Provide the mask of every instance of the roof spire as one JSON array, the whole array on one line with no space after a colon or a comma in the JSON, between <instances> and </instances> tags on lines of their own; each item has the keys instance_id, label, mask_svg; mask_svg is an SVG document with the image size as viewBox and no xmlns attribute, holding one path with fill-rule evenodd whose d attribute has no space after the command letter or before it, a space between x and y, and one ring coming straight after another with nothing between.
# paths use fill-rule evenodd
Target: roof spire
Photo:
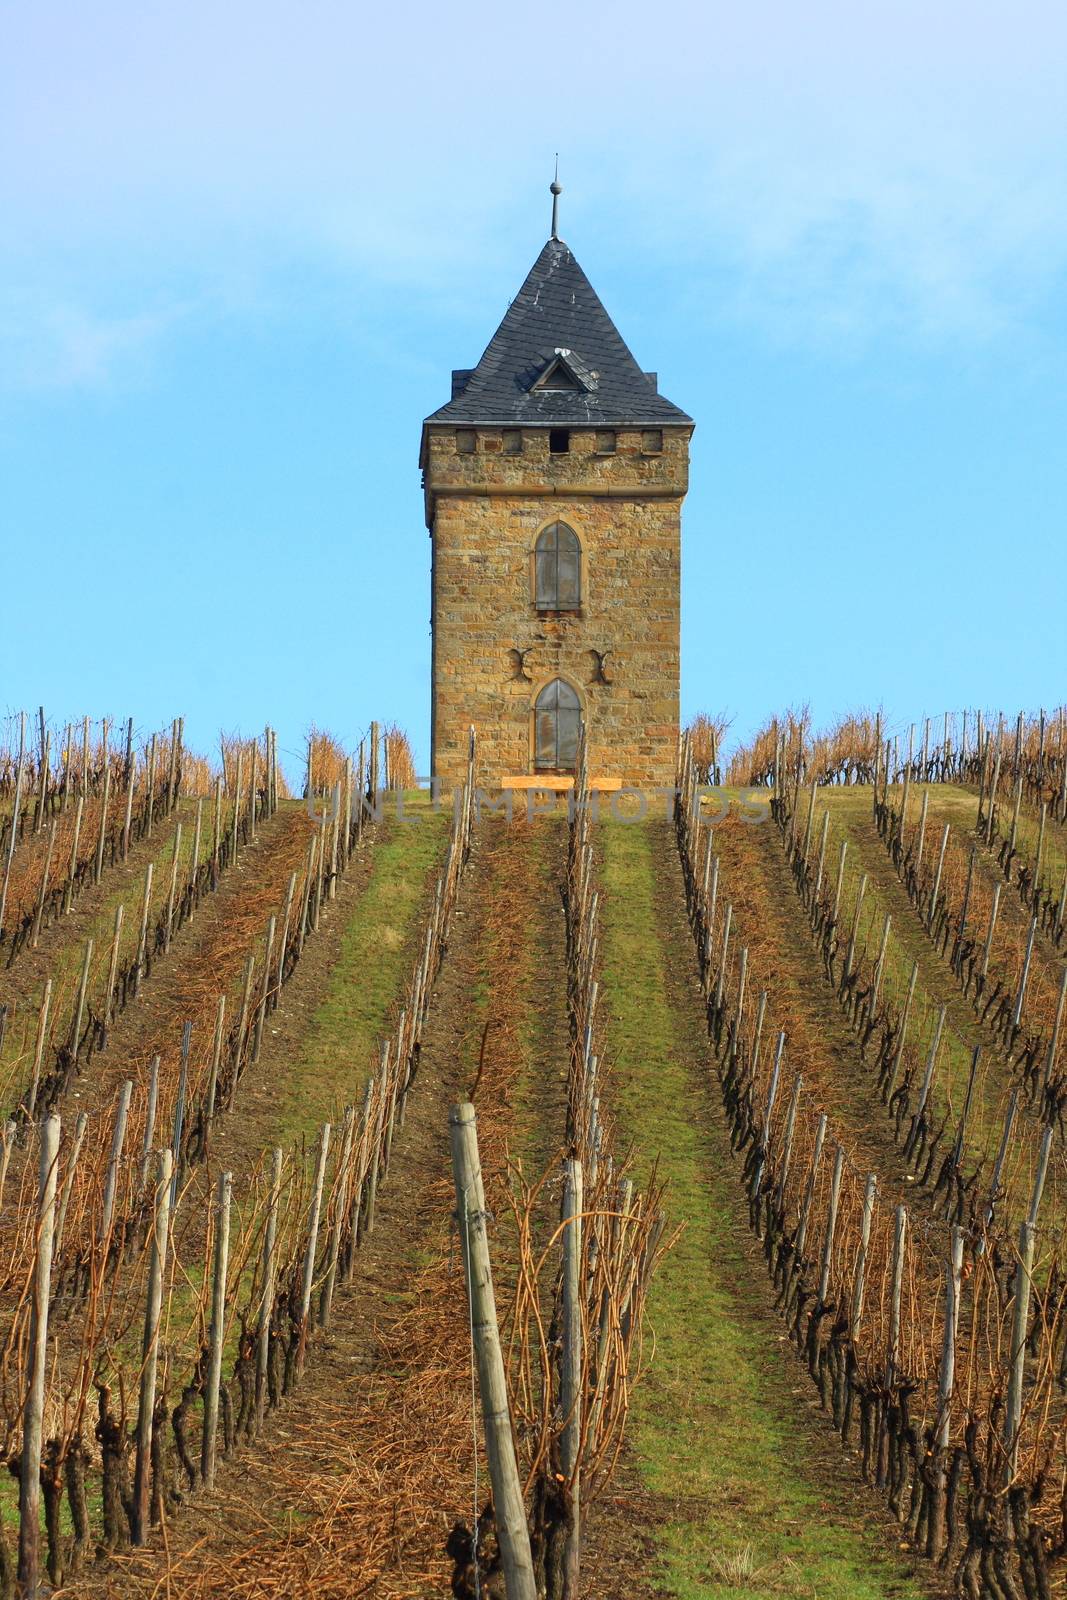
<instances>
[{"instance_id":1,"label":"roof spire","mask_svg":"<svg viewBox=\"0 0 1067 1600\"><path fill-rule=\"evenodd\" d=\"M553 198L552 204L551 239L558 239L558 198L562 191L562 187L558 180L558 152L555 158L555 173L553 181L550 186L550 192Z\"/></svg>"}]
</instances>

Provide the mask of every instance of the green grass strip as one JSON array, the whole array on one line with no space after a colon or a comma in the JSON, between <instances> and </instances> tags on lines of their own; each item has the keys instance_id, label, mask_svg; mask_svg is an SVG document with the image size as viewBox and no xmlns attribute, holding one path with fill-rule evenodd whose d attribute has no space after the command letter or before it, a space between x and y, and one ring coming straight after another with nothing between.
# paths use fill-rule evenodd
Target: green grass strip
<instances>
[{"instance_id":1,"label":"green grass strip","mask_svg":"<svg viewBox=\"0 0 1067 1600\"><path fill-rule=\"evenodd\" d=\"M688 1021L671 1002L662 921L656 909L654 835L649 824L605 824L599 832L603 855L603 993L606 1009L607 1054L615 1064L612 1093L623 1133L636 1138L645 1170L657 1153L670 1186L667 1203L672 1223L685 1223L685 1233L660 1268L649 1305L656 1343L653 1365L635 1395L631 1441L642 1478L664 1512L655 1529L663 1594L689 1600L712 1597L815 1596L827 1600L920 1596L922 1590L856 1523L856 1500L804 1468L816 1445L795 1411L808 1398L805 1378L782 1347L783 1334L761 1314L766 1290L745 1250L737 1165L730 1155L724 1123L708 1124L717 1106L706 1109L685 1037Z\"/></svg>"},{"instance_id":2,"label":"green grass strip","mask_svg":"<svg viewBox=\"0 0 1067 1600\"><path fill-rule=\"evenodd\" d=\"M431 868L443 858L451 817L446 807L437 812L417 801L405 805L405 821L395 820L389 837L372 847L370 876L354 907L326 991L310 1019L301 1048L288 1073L284 1100L279 1104L276 1138L282 1143L313 1137L341 1099L360 1102L364 1080L373 1067L381 1040L390 1030L394 1007L411 970L416 952L413 942Z\"/></svg>"}]
</instances>

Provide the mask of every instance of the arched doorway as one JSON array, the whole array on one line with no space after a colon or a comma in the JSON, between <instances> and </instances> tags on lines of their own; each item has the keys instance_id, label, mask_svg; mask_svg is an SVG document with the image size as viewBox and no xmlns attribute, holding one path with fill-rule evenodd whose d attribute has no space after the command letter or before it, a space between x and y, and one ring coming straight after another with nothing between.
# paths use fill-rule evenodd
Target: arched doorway
<instances>
[{"instance_id":1,"label":"arched doorway","mask_svg":"<svg viewBox=\"0 0 1067 1600\"><path fill-rule=\"evenodd\" d=\"M581 711L578 694L566 681L556 678L545 686L537 696L534 711L534 766L536 771L573 772L576 764Z\"/></svg>"}]
</instances>

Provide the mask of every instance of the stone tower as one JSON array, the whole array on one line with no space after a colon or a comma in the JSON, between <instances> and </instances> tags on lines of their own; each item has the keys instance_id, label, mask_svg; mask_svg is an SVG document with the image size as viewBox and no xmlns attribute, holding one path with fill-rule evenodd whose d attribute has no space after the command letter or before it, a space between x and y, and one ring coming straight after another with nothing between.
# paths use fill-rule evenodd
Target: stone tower
<instances>
[{"instance_id":1,"label":"stone tower","mask_svg":"<svg viewBox=\"0 0 1067 1600\"><path fill-rule=\"evenodd\" d=\"M554 229L476 367L452 374L452 398L424 422L421 452L427 521L432 541L432 771L449 787L463 781L468 726L478 728L480 781L493 786L506 776L565 774L573 768L579 718L586 719L591 774L643 788L673 783L679 714L680 513L687 486L692 419L658 393L656 374L641 371L572 253Z\"/></svg>"}]
</instances>

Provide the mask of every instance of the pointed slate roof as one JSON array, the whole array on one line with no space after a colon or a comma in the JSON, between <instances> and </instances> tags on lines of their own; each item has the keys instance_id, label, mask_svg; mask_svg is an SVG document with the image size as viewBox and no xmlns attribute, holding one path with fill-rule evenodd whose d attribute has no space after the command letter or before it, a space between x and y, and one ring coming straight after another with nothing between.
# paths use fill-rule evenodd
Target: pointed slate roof
<instances>
[{"instance_id":1,"label":"pointed slate roof","mask_svg":"<svg viewBox=\"0 0 1067 1600\"><path fill-rule=\"evenodd\" d=\"M426 424L529 426L651 426L691 424L691 418L657 392L656 377L641 370L569 247L555 236L546 243L475 369L453 374L453 399L426 418ZM567 375L566 387L555 387L553 368L562 368Z\"/></svg>"}]
</instances>

